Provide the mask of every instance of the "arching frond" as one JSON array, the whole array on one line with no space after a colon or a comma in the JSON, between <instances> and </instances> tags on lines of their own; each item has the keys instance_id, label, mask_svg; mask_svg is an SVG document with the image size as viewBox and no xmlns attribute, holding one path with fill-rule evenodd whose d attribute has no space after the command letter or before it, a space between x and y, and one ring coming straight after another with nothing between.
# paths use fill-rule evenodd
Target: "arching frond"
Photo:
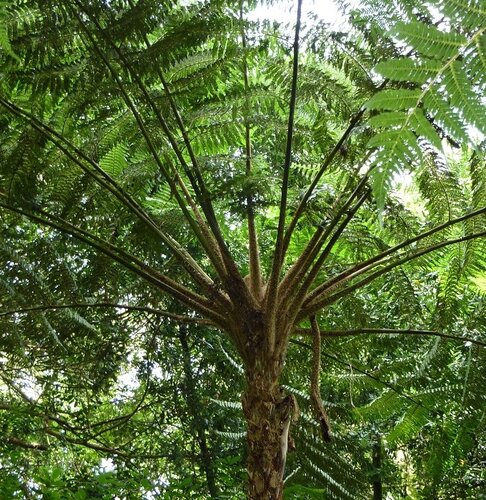
<instances>
[{"instance_id":1,"label":"arching frond","mask_svg":"<svg viewBox=\"0 0 486 500\"><path fill-rule=\"evenodd\" d=\"M486 133L486 124L481 96L485 86L478 75L486 73L486 67L481 64L485 35L483 26L486 16L481 10L464 8L463 20L475 12L476 22L468 25L468 30L463 33L457 31L454 23L448 30L417 20L396 23L390 34L413 49L406 58L395 58L379 63L374 70L389 80L403 83L399 88L383 90L374 95L366 104L367 109L379 113L368 121L378 133L369 143L369 147L377 149L373 162L379 167L374 171L375 191L379 204L383 206L385 193L389 188L393 175L411 165L419 165L422 158L420 140L424 140L438 150L442 150L441 139L446 136L462 144L474 144L473 134L469 133L468 127L474 127L482 133ZM445 15L458 12L445 1L437 2L438 8L444 9Z\"/></svg>"}]
</instances>

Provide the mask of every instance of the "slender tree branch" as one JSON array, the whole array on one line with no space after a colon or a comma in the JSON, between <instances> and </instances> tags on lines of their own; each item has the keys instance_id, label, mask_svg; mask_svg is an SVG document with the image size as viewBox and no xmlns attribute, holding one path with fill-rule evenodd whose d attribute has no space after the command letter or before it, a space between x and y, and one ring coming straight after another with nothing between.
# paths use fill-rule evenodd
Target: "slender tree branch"
<instances>
[{"instance_id":1,"label":"slender tree branch","mask_svg":"<svg viewBox=\"0 0 486 500\"><path fill-rule=\"evenodd\" d=\"M129 194L118 185L115 180L108 175L99 165L61 135L28 112L10 102L0 98L0 104L17 116L27 118L32 126L41 133L49 140L71 160L98 183L112 193L120 202L126 206L141 220L151 228L166 244L194 280L207 291L216 292L216 288L213 281L207 275L199 266L189 253L172 237L163 233L160 229L150 217L137 202L132 199ZM84 160L90 164L101 177L96 174L73 155L68 148L72 149L77 154ZM64 147L63 143L69 147ZM223 299L221 295L220 300Z\"/></svg>"},{"instance_id":2,"label":"slender tree branch","mask_svg":"<svg viewBox=\"0 0 486 500\"><path fill-rule=\"evenodd\" d=\"M332 337L359 336L371 334L400 335L429 336L435 336L448 339L466 342L470 342L477 345L486 346L486 342L474 339L470 337L459 336L431 330L392 329L374 328L358 328L360 329L342 330L321 330L320 333L322 337ZM293 333L296 335L313 336L314 332L312 328L296 328Z\"/></svg>"},{"instance_id":3,"label":"slender tree branch","mask_svg":"<svg viewBox=\"0 0 486 500\"><path fill-rule=\"evenodd\" d=\"M117 455L123 457L129 458L131 456L129 454L119 449L106 446L90 442L86 440L82 439L72 438L64 434L62 434L50 428L45 429L45 431L49 435L55 437L61 441L82 446L88 448L105 453L113 455Z\"/></svg>"},{"instance_id":4,"label":"slender tree branch","mask_svg":"<svg viewBox=\"0 0 486 500\"><path fill-rule=\"evenodd\" d=\"M35 443L27 442L18 438L12 436L8 436L4 438L6 443L18 447L39 451L46 451L50 448L46 445L41 443Z\"/></svg>"},{"instance_id":5,"label":"slender tree branch","mask_svg":"<svg viewBox=\"0 0 486 500\"><path fill-rule=\"evenodd\" d=\"M137 109L120 78L112 65L100 48L95 39L81 18L78 12L74 8L73 13L89 40L91 44L109 71L112 77L115 81L121 93L126 104L134 117L151 154L169 185L173 194L192 230L200 242L221 278L225 279L226 275L225 271L221 268L218 256L214 254L214 249L209 241L204 236L201 232L198 222L191 216L173 178L174 177L165 167L161 161L145 125ZM184 193L188 194L188 191L179 175L175 172L176 179L183 189ZM198 208L190 198L186 200L193 210Z\"/></svg>"},{"instance_id":6,"label":"slender tree branch","mask_svg":"<svg viewBox=\"0 0 486 500\"><path fill-rule=\"evenodd\" d=\"M4 311L0 311L0 317L4 317L12 315L40 311L64 309L117 308L132 311L144 312L172 319L180 323L194 323L206 325L215 325L211 320L204 318L199 318L176 314L145 306L136 306L125 304L103 302L91 303L93 304L85 303L55 304L36 305Z\"/></svg>"},{"instance_id":7,"label":"slender tree branch","mask_svg":"<svg viewBox=\"0 0 486 500\"><path fill-rule=\"evenodd\" d=\"M294 118L298 83L299 47L301 20L302 0L297 0L297 17L295 29L295 34L293 50L293 63L292 80L287 133L286 148L279 211L279 217L276 242L270 275L265 298L270 317L269 324L273 325L276 314L277 292L279 277L284 258L284 233L287 205L289 179L292 156L292 143L294 128ZM267 344L268 351L272 353L275 347L275 328L271 326L268 333Z\"/></svg>"},{"instance_id":8,"label":"slender tree branch","mask_svg":"<svg viewBox=\"0 0 486 500\"><path fill-rule=\"evenodd\" d=\"M486 207L482 208L452 220L448 221L405 241L373 257L354 266L332 278L313 290L306 299L304 304L308 304L317 299L324 293L336 285L340 285L358 275L358 270L364 272L372 268L372 264L375 264L405 247L432 235L453 225L464 221L470 218L486 213Z\"/></svg>"},{"instance_id":9,"label":"slender tree branch","mask_svg":"<svg viewBox=\"0 0 486 500\"><path fill-rule=\"evenodd\" d=\"M381 269L371 274L353 285L349 286L343 290L332 295L325 294L325 292L302 308L302 312L298 316L298 320L302 320L310 314L314 314L319 310L324 307L331 304L339 299L364 286L386 273L392 269L412 260L449 245L459 243L473 239L486 236L486 231L481 232L459 238L444 241L440 243L427 247L412 254L399 259L385 266ZM341 283L337 283L333 287L327 289L328 294L334 289L341 286Z\"/></svg>"},{"instance_id":10,"label":"slender tree branch","mask_svg":"<svg viewBox=\"0 0 486 500\"><path fill-rule=\"evenodd\" d=\"M249 241L249 263L250 289L255 297L259 297L262 285L261 266L260 261L258 237L255 221L254 204L253 196L250 192L246 197L247 209L247 218ZM250 178L252 170L252 155L251 132L249 120L250 104L248 95L249 91L249 81L247 55L246 56L247 44L245 30L242 24L241 32L243 55L243 71L245 95L245 108L244 112L245 130L246 177ZM243 25L243 1L240 4L240 21Z\"/></svg>"},{"instance_id":11,"label":"slender tree branch","mask_svg":"<svg viewBox=\"0 0 486 500\"><path fill-rule=\"evenodd\" d=\"M0 206L10 211L17 213L37 222L51 227L64 233L68 234L100 251L125 267L148 282L157 287L201 314L215 321L222 326L225 322L222 316L213 308L214 303L195 293L145 264L134 256L130 255L98 237L64 221L61 223L50 220L28 212L22 209L10 206L0 202ZM50 215L40 211L44 215Z\"/></svg>"}]
</instances>

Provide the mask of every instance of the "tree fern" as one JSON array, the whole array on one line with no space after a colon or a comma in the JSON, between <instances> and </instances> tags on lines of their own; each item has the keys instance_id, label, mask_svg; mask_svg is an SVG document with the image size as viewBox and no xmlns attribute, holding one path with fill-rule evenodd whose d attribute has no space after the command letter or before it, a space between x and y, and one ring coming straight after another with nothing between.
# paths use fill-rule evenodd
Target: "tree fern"
<instances>
[{"instance_id":1,"label":"tree fern","mask_svg":"<svg viewBox=\"0 0 486 500\"><path fill-rule=\"evenodd\" d=\"M480 91L484 81L484 39L476 1L458 11L456 2L436 1L444 21L436 24L435 10L417 0L367 0L353 16L349 33L335 33L326 25L301 37L299 16L292 40L278 23L246 21L255 1L213 0L204 3L149 0L16 0L1 9L7 27L1 32L0 143L0 302L0 421L9 431L0 453L28 494L78 498L97 481L101 456L112 458L115 483L109 495L126 498L160 495L172 498L239 497L245 480L243 438L248 442L250 497L281 498L285 485L290 495L347 498L369 497L374 484L381 480L389 496L401 494L403 464L393 458L398 446L432 479L434 490L428 490L416 473L413 486L438 499L444 492L437 475L447 473L456 484L480 462L472 453L471 429L480 434L484 392L479 381L484 345L484 295L474 287L484 272L484 181L481 146L454 157L443 144L469 143L471 127L482 128ZM440 441L441 433L451 456L439 463L419 452L419 435L437 451ZM41 396L32 401L21 392L28 376ZM18 482L9 491L0 477L0 497L23 495ZM332 430L319 434L326 412ZM394 178L412 164L413 175ZM382 447L383 468L373 462Z\"/></svg>"}]
</instances>

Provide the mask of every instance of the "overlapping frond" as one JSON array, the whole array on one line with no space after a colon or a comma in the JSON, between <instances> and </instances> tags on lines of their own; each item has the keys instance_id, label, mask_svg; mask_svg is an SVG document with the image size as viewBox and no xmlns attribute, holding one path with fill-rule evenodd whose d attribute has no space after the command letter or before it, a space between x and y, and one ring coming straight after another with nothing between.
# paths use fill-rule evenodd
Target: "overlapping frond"
<instances>
[{"instance_id":1,"label":"overlapping frond","mask_svg":"<svg viewBox=\"0 0 486 500\"><path fill-rule=\"evenodd\" d=\"M380 91L365 104L374 114L368 122L378 133L369 141L369 146L376 149L374 162L378 167L373 175L375 180L375 194L381 206L394 174L411 165L420 165L423 158L423 150L420 146L420 141L426 141L436 149L441 151L443 137L448 138L456 144L472 144L476 142L474 130L484 135L486 128L484 106L480 99L484 88L483 76L486 72L484 53L485 35L484 31L485 13L473 5L464 6L461 13L447 1L435 3L445 16L451 15L451 23L448 28L417 20L396 23L390 34L411 49L406 57L397 57L381 62L375 67L375 71L390 81L402 83L394 88ZM467 29L459 32L459 25ZM475 21L469 22L473 16Z\"/></svg>"}]
</instances>

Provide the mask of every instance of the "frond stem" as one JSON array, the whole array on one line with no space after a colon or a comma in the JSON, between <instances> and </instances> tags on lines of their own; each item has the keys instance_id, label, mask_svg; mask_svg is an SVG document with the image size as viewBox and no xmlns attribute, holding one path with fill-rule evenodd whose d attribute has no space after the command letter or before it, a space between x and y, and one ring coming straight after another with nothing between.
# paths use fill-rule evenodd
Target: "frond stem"
<instances>
[{"instance_id":1,"label":"frond stem","mask_svg":"<svg viewBox=\"0 0 486 500\"><path fill-rule=\"evenodd\" d=\"M485 347L486 347L486 342L481 341L470 337L459 336L431 330L392 329L388 328L358 328L360 329L340 330L321 330L321 336L331 338L336 337L359 336L373 334L396 335L434 336L459 341L468 342ZM312 336L314 335L314 330L309 328L297 328L293 331L295 335Z\"/></svg>"},{"instance_id":2,"label":"frond stem","mask_svg":"<svg viewBox=\"0 0 486 500\"><path fill-rule=\"evenodd\" d=\"M0 202L0 206L34 221L48 226L54 229L70 235L79 240L98 250L148 282L203 315L213 320L219 325L223 325L225 322L224 318L213 308L214 302L208 300L153 269L135 257L121 250L108 242L61 219L59 223L49 219L53 217L59 219L40 210L40 214L49 217L48 219L16 207Z\"/></svg>"},{"instance_id":3,"label":"frond stem","mask_svg":"<svg viewBox=\"0 0 486 500\"><path fill-rule=\"evenodd\" d=\"M318 253L332 232L343 216L348 210L350 206L366 185L369 175L365 175L343 205L337 212L326 226L325 229L323 224L319 225L310 241L295 263L288 272L279 285L279 290L286 291L294 289L295 285L301 282L304 276L307 272ZM335 202L335 206L340 202L340 197Z\"/></svg>"},{"instance_id":4,"label":"frond stem","mask_svg":"<svg viewBox=\"0 0 486 500\"><path fill-rule=\"evenodd\" d=\"M255 218L253 197L250 192L246 197L247 207L247 221L248 227L250 289L255 297L260 295L262 283L261 268L259 250L258 235L255 222ZM246 175L248 179L251 175L252 169L252 153L251 132L249 120L250 104L248 96L249 86L248 62L246 53L247 49L247 41L244 26L241 29L241 34L243 53L243 72L245 95L245 143L246 165ZM240 20L243 24L243 2L240 5Z\"/></svg>"},{"instance_id":5,"label":"frond stem","mask_svg":"<svg viewBox=\"0 0 486 500\"><path fill-rule=\"evenodd\" d=\"M309 272L300 288L288 308L289 314L293 321L298 314L305 300L306 294L309 289L312 285L329 254L342 233L350 221L369 195L369 192L365 192L352 208L346 212L346 216L334 233L314 264Z\"/></svg>"},{"instance_id":6,"label":"frond stem","mask_svg":"<svg viewBox=\"0 0 486 500\"><path fill-rule=\"evenodd\" d=\"M207 291L215 291L215 284L211 279L200 267L192 257L175 239L161 231L149 215L124 189L91 158L56 131L33 115L12 103L0 97L0 104L17 116L27 118L32 126L50 141L72 161L99 184L109 191L124 205L128 208L144 223L154 231L175 255L192 278ZM90 169L71 153L69 149L73 150L77 155L92 166L95 172ZM101 177L96 175L96 171Z\"/></svg>"},{"instance_id":7,"label":"frond stem","mask_svg":"<svg viewBox=\"0 0 486 500\"><path fill-rule=\"evenodd\" d=\"M212 206L210 197L200 172L198 163L194 154L185 128L174 100L168 90L168 86L159 67L157 72L165 91L168 96L170 104L182 133L185 144L189 152L195 175L193 175L168 125L137 72L133 68L121 50L110 38L106 37L102 28L94 16L84 10L105 40L113 47L123 65L136 83L155 114L160 125L178 159L194 190L197 199L206 216L206 218L213 235L209 231L206 223L202 217L197 206L192 199L181 177L177 174L177 180L189 202L202 231L205 237L211 240L215 237L220 246L215 255L220 257L219 252L223 253L225 262L231 258L225 244L221 246L222 235ZM234 273L234 266L228 266ZM91 37L92 43L96 43L93 37ZM80 7L79 0L74 0ZM214 242L210 245L214 250ZM147 38L146 43L149 43Z\"/></svg>"},{"instance_id":8,"label":"frond stem","mask_svg":"<svg viewBox=\"0 0 486 500\"><path fill-rule=\"evenodd\" d=\"M443 241L437 244L426 247L410 255L404 256L376 271L353 285L349 286L340 292L329 295L331 291L342 286L347 279L337 283L331 287L329 287L315 299L306 305L299 314L298 318L302 319L310 315L315 313L322 308L333 303L343 297L375 280L392 269L412 260L444 247L450 245L486 236L486 231L481 232L453 239ZM356 273L348 279L353 278L370 269L364 269L363 271ZM377 263L374 267L383 263Z\"/></svg>"},{"instance_id":9,"label":"frond stem","mask_svg":"<svg viewBox=\"0 0 486 500\"><path fill-rule=\"evenodd\" d=\"M292 234L310 198L321 178L328 168L354 128L360 121L366 110L363 108L355 114L351 120L347 128L333 148L325 159L320 169L317 173L306 192L302 198L297 208L285 233L284 244L284 252L288 247Z\"/></svg>"},{"instance_id":10,"label":"frond stem","mask_svg":"<svg viewBox=\"0 0 486 500\"><path fill-rule=\"evenodd\" d=\"M304 304L307 304L315 300L324 293L333 287L338 283L341 284L357 276L359 271L364 272L372 267L373 264L378 265L379 261L412 244L456 224L464 221L470 218L486 213L486 207L482 208L452 220L450 220L416 236L406 240L399 244L341 273L327 281L312 291L305 300Z\"/></svg>"},{"instance_id":11,"label":"frond stem","mask_svg":"<svg viewBox=\"0 0 486 500\"><path fill-rule=\"evenodd\" d=\"M171 188L171 190L192 230L200 242L211 261L215 269L220 277L225 278L225 272L220 265L218 256L214 254L214 248L201 233L198 223L190 214L181 196L174 180L161 161L144 123L140 115L117 73L110 62L100 48L95 39L77 12L73 12L83 30L90 41L92 46L100 57L112 76L121 92L125 102L134 117L151 154ZM192 200L187 200L193 211L198 209ZM176 172L176 177L179 184L183 184L182 180ZM183 192L188 193L187 188Z\"/></svg>"},{"instance_id":12,"label":"frond stem","mask_svg":"<svg viewBox=\"0 0 486 500\"><path fill-rule=\"evenodd\" d=\"M36 305L4 311L0 311L0 317L5 317L18 314L24 314L32 312L41 311L67 309L94 309L101 308L125 309L129 311L143 312L172 319L181 323L194 323L208 325L214 324L211 320L204 318L193 317L172 313L149 307L106 302L97 302L92 304L88 303L53 304Z\"/></svg>"},{"instance_id":13,"label":"frond stem","mask_svg":"<svg viewBox=\"0 0 486 500\"><path fill-rule=\"evenodd\" d=\"M279 210L279 216L276 241L270 276L267 288L265 299L270 318L269 323L273 324L276 314L277 290L280 273L284 258L284 231L286 215L289 179L292 153L292 143L294 128L294 118L297 92L299 57L299 48L301 21L302 0L297 0L297 16L293 52L293 66L291 91L287 132L286 149L284 164L280 203ZM267 349L271 354L275 346L275 328L271 327L269 330L267 341Z\"/></svg>"}]
</instances>

